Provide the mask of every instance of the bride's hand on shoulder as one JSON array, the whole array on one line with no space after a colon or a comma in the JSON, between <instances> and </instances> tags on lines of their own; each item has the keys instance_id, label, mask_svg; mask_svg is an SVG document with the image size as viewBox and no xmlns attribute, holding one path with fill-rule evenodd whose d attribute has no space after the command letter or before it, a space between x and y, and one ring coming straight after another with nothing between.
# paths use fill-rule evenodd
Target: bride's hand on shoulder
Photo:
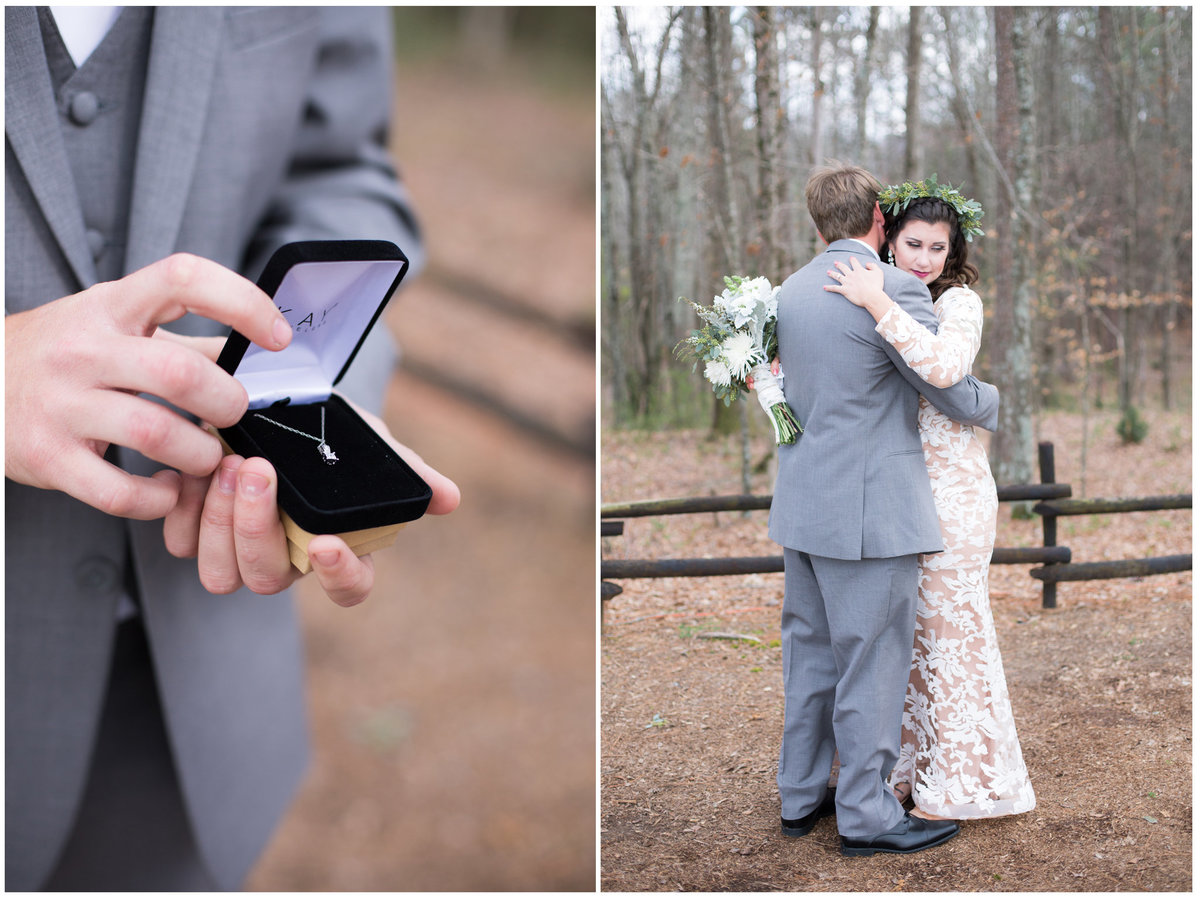
<instances>
[{"instance_id":1,"label":"bride's hand on shoulder","mask_svg":"<svg viewBox=\"0 0 1200 897\"><path fill-rule=\"evenodd\" d=\"M834 263L837 270L831 270L826 273L839 283L823 286L826 291L840 293L851 302L860 307L866 307L868 298L874 293L882 292L884 277L882 269L873 262L868 262L864 268L856 258L852 257L849 265L840 261Z\"/></svg>"},{"instance_id":2,"label":"bride's hand on shoulder","mask_svg":"<svg viewBox=\"0 0 1200 897\"><path fill-rule=\"evenodd\" d=\"M834 263L836 269L826 273L838 283L824 285L824 290L841 294L854 305L867 309L877 321L886 313L892 303L883 290L884 273L881 267L873 262L868 262L865 267L852 257L849 265L840 261Z\"/></svg>"}]
</instances>

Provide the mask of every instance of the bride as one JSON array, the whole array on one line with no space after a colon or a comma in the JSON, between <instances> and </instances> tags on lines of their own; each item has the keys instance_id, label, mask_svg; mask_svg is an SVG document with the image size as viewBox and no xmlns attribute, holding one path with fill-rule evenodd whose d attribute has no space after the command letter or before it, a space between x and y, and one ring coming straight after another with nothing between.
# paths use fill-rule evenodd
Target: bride
<instances>
[{"instance_id":1,"label":"bride","mask_svg":"<svg viewBox=\"0 0 1200 897\"><path fill-rule=\"evenodd\" d=\"M945 549L940 553L920 556L918 611L912 662L903 715L901 753L890 782L902 801L912 796L915 816L961 819L1017 814L1034 809L1035 800L1016 732L988 595L988 570L996 532L997 492L984 449L971 427L950 420L921 397L918 422ZM828 274L839 283L824 286L867 310L877 322L876 330L923 380L943 388L968 375L981 342L982 301L970 287L979 273L967 259L967 243L972 235L981 234L979 205L933 179L890 187L881 192L889 260L929 286L940 328L934 336L883 293L883 273L876 264L840 263Z\"/></svg>"}]
</instances>

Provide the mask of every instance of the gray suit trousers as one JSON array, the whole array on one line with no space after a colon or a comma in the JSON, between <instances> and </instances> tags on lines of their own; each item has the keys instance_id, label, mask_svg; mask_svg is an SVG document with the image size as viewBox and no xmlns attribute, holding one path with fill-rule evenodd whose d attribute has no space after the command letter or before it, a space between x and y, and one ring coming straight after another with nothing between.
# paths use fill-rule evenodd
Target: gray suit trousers
<instances>
[{"instance_id":1,"label":"gray suit trousers","mask_svg":"<svg viewBox=\"0 0 1200 897\"><path fill-rule=\"evenodd\" d=\"M189 823L163 717L146 635L140 618L135 617L118 626L103 712L82 801L71 833L44 891L220 891L206 869Z\"/></svg>"},{"instance_id":2,"label":"gray suit trousers","mask_svg":"<svg viewBox=\"0 0 1200 897\"><path fill-rule=\"evenodd\" d=\"M855 560L825 558L785 548L785 593L782 617L782 648L785 691L785 719L778 774L782 817L794 820L814 810L824 795L835 750L841 759L836 805L838 831L845 837L868 838L894 827L904 813L885 780L898 759L903 703L911 661L917 597L917 556Z\"/></svg>"}]
</instances>

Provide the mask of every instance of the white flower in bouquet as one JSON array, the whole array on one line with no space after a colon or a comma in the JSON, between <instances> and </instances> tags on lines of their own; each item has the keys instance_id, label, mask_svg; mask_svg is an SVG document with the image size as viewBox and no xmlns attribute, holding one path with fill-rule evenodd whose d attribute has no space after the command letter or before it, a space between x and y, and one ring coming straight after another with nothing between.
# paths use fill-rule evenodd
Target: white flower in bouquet
<instances>
[{"instance_id":1,"label":"white flower in bouquet","mask_svg":"<svg viewBox=\"0 0 1200 897\"><path fill-rule=\"evenodd\" d=\"M767 315L773 322L777 317L778 305L778 299L781 288L777 286L773 287L763 278L765 284L768 291L763 300L763 304Z\"/></svg>"},{"instance_id":2,"label":"white flower in bouquet","mask_svg":"<svg viewBox=\"0 0 1200 897\"><path fill-rule=\"evenodd\" d=\"M753 335L747 332L739 331L728 337L722 343L723 356L725 364L732 373L743 380L750 369L755 363L765 360L760 346L756 344ZM706 377L708 372L706 367Z\"/></svg>"},{"instance_id":3,"label":"white flower in bouquet","mask_svg":"<svg viewBox=\"0 0 1200 897\"><path fill-rule=\"evenodd\" d=\"M749 288L738 292L730 297L726 303L726 307L732 318L735 326L742 327L755 318L760 306L759 296L755 288L759 279L765 281L764 277L748 283Z\"/></svg>"},{"instance_id":4,"label":"white flower in bouquet","mask_svg":"<svg viewBox=\"0 0 1200 897\"><path fill-rule=\"evenodd\" d=\"M711 308L689 302L705 325L675 347L677 356L693 355L697 364L705 362L704 374L717 396L728 405L749 390L745 378L752 374L760 403L770 417L776 436L777 444L792 443L802 430L786 403L777 378L772 375L767 362L776 352L775 328L778 306L779 287L772 286L767 278L725 277L726 289L715 298Z\"/></svg>"},{"instance_id":5,"label":"white flower in bouquet","mask_svg":"<svg viewBox=\"0 0 1200 897\"><path fill-rule=\"evenodd\" d=\"M773 286L766 277L758 277L746 283L746 289L755 293L754 301L756 307L762 308L771 319L775 318L777 310L779 287Z\"/></svg>"},{"instance_id":6,"label":"white flower in bouquet","mask_svg":"<svg viewBox=\"0 0 1200 897\"><path fill-rule=\"evenodd\" d=\"M705 378L711 383L721 386L727 387L731 385L734 376L728 365L723 360L713 360L706 363L704 374Z\"/></svg>"}]
</instances>

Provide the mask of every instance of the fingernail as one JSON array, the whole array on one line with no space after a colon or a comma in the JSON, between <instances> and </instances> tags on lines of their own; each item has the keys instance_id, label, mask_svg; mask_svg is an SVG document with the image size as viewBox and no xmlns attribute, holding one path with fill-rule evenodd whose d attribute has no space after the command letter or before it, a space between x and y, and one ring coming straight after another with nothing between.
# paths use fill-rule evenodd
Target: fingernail
<instances>
[{"instance_id":1,"label":"fingernail","mask_svg":"<svg viewBox=\"0 0 1200 897\"><path fill-rule=\"evenodd\" d=\"M235 491L237 479L236 471L222 466L218 469L218 484L220 491L226 494L231 494Z\"/></svg>"},{"instance_id":2,"label":"fingernail","mask_svg":"<svg viewBox=\"0 0 1200 897\"><path fill-rule=\"evenodd\" d=\"M267 490L269 486L269 480L265 477L259 474L253 473L244 473L240 479L241 488L244 495L248 497L258 497L264 494Z\"/></svg>"},{"instance_id":3,"label":"fingernail","mask_svg":"<svg viewBox=\"0 0 1200 897\"><path fill-rule=\"evenodd\" d=\"M285 320L281 318L277 318L273 325L272 331L276 344L282 347L286 345L290 338L292 331L290 327Z\"/></svg>"},{"instance_id":4,"label":"fingernail","mask_svg":"<svg viewBox=\"0 0 1200 897\"><path fill-rule=\"evenodd\" d=\"M321 566L328 567L335 565L338 561L339 553L335 550L328 550L326 551L316 552L312 555L312 559Z\"/></svg>"}]
</instances>

